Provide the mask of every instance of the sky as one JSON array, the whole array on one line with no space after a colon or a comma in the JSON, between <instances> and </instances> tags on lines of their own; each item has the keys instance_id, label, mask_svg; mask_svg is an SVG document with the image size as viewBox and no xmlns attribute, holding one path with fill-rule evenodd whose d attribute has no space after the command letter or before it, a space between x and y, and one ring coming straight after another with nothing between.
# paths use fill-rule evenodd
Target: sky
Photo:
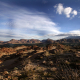
<instances>
[{"instance_id":1,"label":"sky","mask_svg":"<svg viewBox=\"0 0 80 80\"><path fill-rule=\"evenodd\" d=\"M51 38L50 39L56 40L64 38L70 36L80 36L80 0L0 0L0 41L7 41L13 39L18 39L16 40L23 39L39 39L39 40Z\"/></svg>"}]
</instances>

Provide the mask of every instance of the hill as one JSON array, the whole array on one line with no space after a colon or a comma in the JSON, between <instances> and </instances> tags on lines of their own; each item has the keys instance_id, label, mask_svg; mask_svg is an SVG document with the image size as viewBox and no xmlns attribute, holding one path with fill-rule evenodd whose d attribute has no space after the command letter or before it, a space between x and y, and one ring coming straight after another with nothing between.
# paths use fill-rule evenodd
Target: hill
<instances>
[{"instance_id":1,"label":"hill","mask_svg":"<svg viewBox=\"0 0 80 80\"><path fill-rule=\"evenodd\" d=\"M3 41L5 42L1 41L0 40L0 44L27 44L30 43L28 44L35 43L41 43L41 41L37 39L22 39L18 40L12 39L9 41Z\"/></svg>"}]
</instances>

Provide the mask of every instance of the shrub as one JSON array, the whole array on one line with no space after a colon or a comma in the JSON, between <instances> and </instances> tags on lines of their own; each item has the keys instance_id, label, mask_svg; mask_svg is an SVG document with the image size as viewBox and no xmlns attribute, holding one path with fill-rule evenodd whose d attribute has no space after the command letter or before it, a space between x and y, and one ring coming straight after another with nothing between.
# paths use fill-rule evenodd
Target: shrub
<instances>
[{"instance_id":1,"label":"shrub","mask_svg":"<svg viewBox=\"0 0 80 80\"><path fill-rule=\"evenodd\" d=\"M56 73L55 78L57 80L80 80L80 71L77 69L72 69L69 65L63 64L64 65L59 64L58 72Z\"/></svg>"},{"instance_id":2,"label":"shrub","mask_svg":"<svg viewBox=\"0 0 80 80\"><path fill-rule=\"evenodd\" d=\"M44 56L49 57L47 56L51 56L50 55L49 51L45 51L47 52L44 52Z\"/></svg>"}]
</instances>

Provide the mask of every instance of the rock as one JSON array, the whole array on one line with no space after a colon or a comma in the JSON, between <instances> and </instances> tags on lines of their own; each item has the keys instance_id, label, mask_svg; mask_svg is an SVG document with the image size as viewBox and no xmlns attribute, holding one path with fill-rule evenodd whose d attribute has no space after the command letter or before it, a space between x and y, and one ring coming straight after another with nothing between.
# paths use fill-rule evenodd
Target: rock
<instances>
[{"instance_id":1,"label":"rock","mask_svg":"<svg viewBox=\"0 0 80 80\"><path fill-rule=\"evenodd\" d=\"M4 75L6 74L10 74L9 73L8 71L4 71Z\"/></svg>"},{"instance_id":2,"label":"rock","mask_svg":"<svg viewBox=\"0 0 80 80\"><path fill-rule=\"evenodd\" d=\"M0 80L3 80L3 76L0 75Z\"/></svg>"},{"instance_id":3,"label":"rock","mask_svg":"<svg viewBox=\"0 0 80 80\"><path fill-rule=\"evenodd\" d=\"M0 59L0 64L3 63L2 59L1 61Z\"/></svg>"},{"instance_id":4,"label":"rock","mask_svg":"<svg viewBox=\"0 0 80 80\"><path fill-rule=\"evenodd\" d=\"M8 79L11 79L11 76L8 76Z\"/></svg>"},{"instance_id":5,"label":"rock","mask_svg":"<svg viewBox=\"0 0 80 80\"><path fill-rule=\"evenodd\" d=\"M46 61L44 59L43 63L46 64Z\"/></svg>"},{"instance_id":6,"label":"rock","mask_svg":"<svg viewBox=\"0 0 80 80\"><path fill-rule=\"evenodd\" d=\"M55 67L51 68L51 71L56 71L57 69L58 68Z\"/></svg>"}]
</instances>

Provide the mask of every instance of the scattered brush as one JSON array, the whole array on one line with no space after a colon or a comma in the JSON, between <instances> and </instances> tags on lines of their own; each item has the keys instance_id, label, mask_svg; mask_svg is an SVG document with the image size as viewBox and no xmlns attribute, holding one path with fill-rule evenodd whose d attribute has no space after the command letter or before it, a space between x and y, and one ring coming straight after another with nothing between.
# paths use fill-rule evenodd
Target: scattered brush
<instances>
[{"instance_id":1,"label":"scattered brush","mask_svg":"<svg viewBox=\"0 0 80 80\"><path fill-rule=\"evenodd\" d=\"M55 79L58 80L80 80L80 70L76 69L72 69L69 65L65 64L59 64L58 67L58 71L55 76Z\"/></svg>"}]
</instances>

